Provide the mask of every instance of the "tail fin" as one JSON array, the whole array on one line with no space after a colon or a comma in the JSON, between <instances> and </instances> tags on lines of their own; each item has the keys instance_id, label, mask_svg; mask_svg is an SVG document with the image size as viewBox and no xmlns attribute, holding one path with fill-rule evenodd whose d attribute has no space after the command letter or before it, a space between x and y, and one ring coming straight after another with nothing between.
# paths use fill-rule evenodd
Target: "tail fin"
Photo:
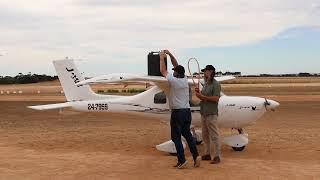
<instances>
[{"instance_id":1,"label":"tail fin","mask_svg":"<svg viewBox=\"0 0 320 180\"><path fill-rule=\"evenodd\" d=\"M78 85L77 87L76 83L77 83L84 80L84 79L80 73L75 65L73 60L67 59L63 60L59 60L53 61L55 68L61 84L66 97L67 101L72 101L91 100L95 100L102 99L100 95L95 94L92 90L89 85Z\"/></svg>"}]
</instances>

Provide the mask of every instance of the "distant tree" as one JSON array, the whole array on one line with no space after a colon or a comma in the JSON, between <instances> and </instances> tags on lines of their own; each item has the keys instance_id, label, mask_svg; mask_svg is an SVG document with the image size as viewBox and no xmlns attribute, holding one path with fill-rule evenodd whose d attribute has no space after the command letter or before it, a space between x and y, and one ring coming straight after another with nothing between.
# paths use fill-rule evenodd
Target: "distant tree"
<instances>
[{"instance_id":1,"label":"distant tree","mask_svg":"<svg viewBox=\"0 0 320 180\"><path fill-rule=\"evenodd\" d=\"M1 77L0 80L0 84L14 84L15 83L15 79L14 78L9 76L4 76L6 77Z\"/></svg>"},{"instance_id":2,"label":"distant tree","mask_svg":"<svg viewBox=\"0 0 320 180\"><path fill-rule=\"evenodd\" d=\"M58 77L57 76L39 75L35 74L31 74L31 72L30 72L26 75L22 75L24 74L20 73L17 75L13 77L9 76L4 76L6 77L0 76L0 84L21 84L34 83L48 81L52 81L58 79Z\"/></svg>"},{"instance_id":3,"label":"distant tree","mask_svg":"<svg viewBox=\"0 0 320 180\"><path fill-rule=\"evenodd\" d=\"M301 77L308 77L313 76L309 73L299 73L298 76Z\"/></svg>"}]
</instances>

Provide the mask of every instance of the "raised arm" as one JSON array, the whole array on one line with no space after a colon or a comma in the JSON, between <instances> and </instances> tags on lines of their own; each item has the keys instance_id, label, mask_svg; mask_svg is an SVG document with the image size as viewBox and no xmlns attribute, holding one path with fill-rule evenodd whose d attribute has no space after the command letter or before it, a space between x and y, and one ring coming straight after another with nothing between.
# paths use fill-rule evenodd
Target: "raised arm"
<instances>
[{"instance_id":1,"label":"raised arm","mask_svg":"<svg viewBox=\"0 0 320 180\"><path fill-rule=\"evenodd\" d=\"M165 77L167 77L168 72L166 68L165 61L166 53L165 55L164 51L161 51L159 55L160 55L160 70L161 74Z\"/></svg>"},{"instance_id":2,"label":"raised arm","mask_svg":"<svg viewBox=\"0 0 320 180\"><path fill-rule=\"evenodd\" d=\"M163 50L164 53L170 56L170 59L172 64L174 68L179 65L178 64L178 63L176 59L169 50Z\"/></svg>"}]
</instances>

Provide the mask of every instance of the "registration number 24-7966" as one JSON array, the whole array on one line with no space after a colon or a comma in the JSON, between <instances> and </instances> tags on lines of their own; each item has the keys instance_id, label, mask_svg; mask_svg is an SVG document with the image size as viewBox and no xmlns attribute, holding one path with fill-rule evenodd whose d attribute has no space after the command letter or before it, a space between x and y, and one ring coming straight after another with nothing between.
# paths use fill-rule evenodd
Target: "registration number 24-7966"
<instances>
[{"instance_id":1,"label":"registration number 24-7966","mask_svg":"<svg viewBox=\"0 0 320 180\"><path fill-rule=\"evenodd\" d=\"M104 110L104 111L108 110L108 104L102 103L104 104L97 103L99 104L88 104L88 110Z\"/></svg>"}]
</instances>

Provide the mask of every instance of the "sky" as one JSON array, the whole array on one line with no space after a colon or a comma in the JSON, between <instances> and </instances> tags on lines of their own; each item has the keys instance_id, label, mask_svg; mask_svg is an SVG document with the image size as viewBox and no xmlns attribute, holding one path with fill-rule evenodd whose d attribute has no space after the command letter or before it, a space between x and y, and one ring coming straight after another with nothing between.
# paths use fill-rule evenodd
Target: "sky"
<instances>
[{"instance_id":1,"label":"sky","mask_svg":"<svg viewBox=\"0 0 320 180\"><path fill-rule=\"evenodd\" d=\"M217 70L226 71L240 71L244 74L280 73L297 73L301 72L320 73L320 0L229 0L164 0L160 1L136 0L60 0L53 1L44 0L38 1L0 0L0 75L15 75L19 73L56 74L51 61L67 57L75 59L80 71L89 76L121 72L147 74L147 52L168 49L177 57L179 63L187 67L188 58L196 57L202 67L208 64L213 64Z\"/></svg>"}]
</instances>

